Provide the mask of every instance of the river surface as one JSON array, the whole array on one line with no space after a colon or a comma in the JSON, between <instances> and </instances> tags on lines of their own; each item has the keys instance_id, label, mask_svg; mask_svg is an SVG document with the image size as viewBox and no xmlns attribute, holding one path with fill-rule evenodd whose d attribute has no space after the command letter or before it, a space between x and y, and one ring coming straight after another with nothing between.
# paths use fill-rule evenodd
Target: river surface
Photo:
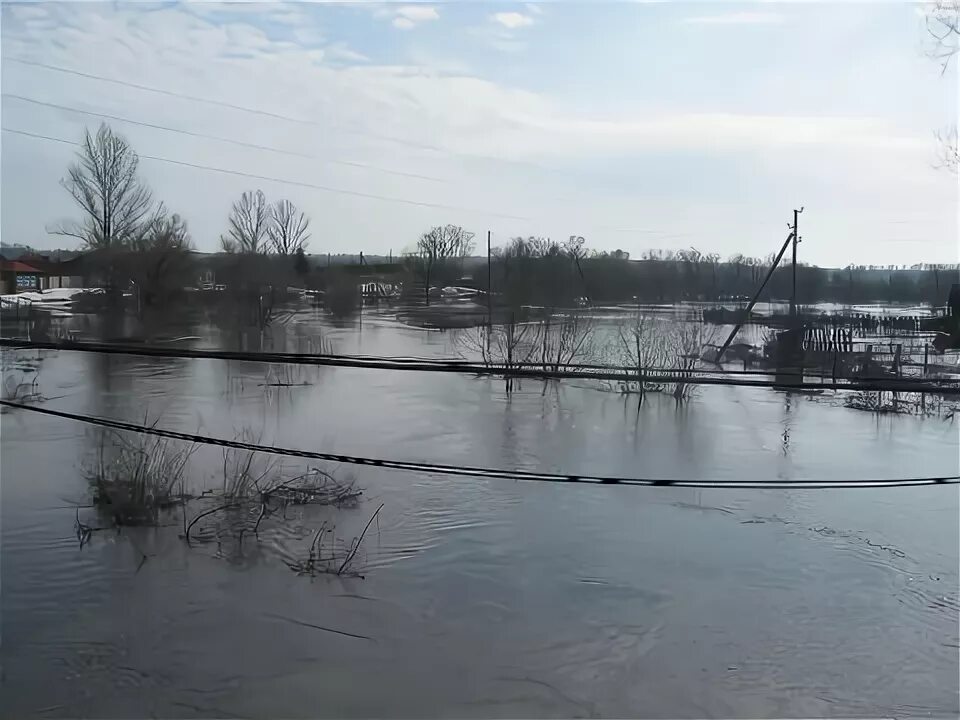
<instances>
[{"instance_id":1,"label":"river surface","mask_svg":"<svg viewBox=\"0 0 960 720\"><path fill-rule=\"evenodd\" d=\"M958 713L958 487L833 490L682 489L560 485L434 476L355 466L335 470L354 476L366 499L356 508L301 508L262 540L229 549L181 541L179 513L162 527L97 532L79 548L74 521L98 525L88 488L82 469L97 441L93 430L76 422L15 410L0 415L2 491L2 716L11 717L955 717ZM228 439L249 432L266 444L384 458L556 472L717 480L885 478L957 474L960 457L957 424L938 418L880 416L770 389L706 386L686 405L650 394L645 402L577 383L524 382L508 396L501 380L454 375L336 368L276 370L254 363L20 352L38 367L43 407L159 425ZM450 357L453 334L408 328L376 313L336 328L319 316L296 317L287 327L289 350L315 345L318 331L337 353ZM382 502L383 508L363 543L363 577L298 576L280 560L326 518L349 543ZM192 488L217 487L221 451L205 447L190 462ZM278 379L309 384L275 388Z\"/></svg>"}]
</instances>

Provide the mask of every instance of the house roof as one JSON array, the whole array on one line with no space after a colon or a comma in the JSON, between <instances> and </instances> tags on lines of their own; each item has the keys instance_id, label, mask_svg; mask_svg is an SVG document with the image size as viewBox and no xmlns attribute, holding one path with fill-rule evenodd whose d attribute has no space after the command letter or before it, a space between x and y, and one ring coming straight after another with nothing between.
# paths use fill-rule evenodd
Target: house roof
<instances>
[{"instance_id":1,"label":"house roof","mask_svg":"<svg viewBox=\"0 0 960 720\"><path fill-rule=\"evenodd\" d=\"M37 269L20 261L9 261L0 259L0 270L7 272L28 273L37 274L41 272Z\"/></svg>"}]
</instances>

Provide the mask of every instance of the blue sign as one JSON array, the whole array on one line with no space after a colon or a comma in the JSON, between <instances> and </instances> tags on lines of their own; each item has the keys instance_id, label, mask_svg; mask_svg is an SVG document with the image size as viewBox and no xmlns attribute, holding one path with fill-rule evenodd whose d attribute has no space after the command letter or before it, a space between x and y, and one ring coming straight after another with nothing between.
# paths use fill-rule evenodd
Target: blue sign
<instances>
[{"instance_id":1,"label":"blue sign","mask_svg":"<svg viewBox=\"0 0 960 720\"><path fill-rule=\"evenodd\" d=\"M33 290L37 289L38 283L38 276L33 274L17 274L16 279L16 285L19 290Z\"/></svg>"}]
</instances>

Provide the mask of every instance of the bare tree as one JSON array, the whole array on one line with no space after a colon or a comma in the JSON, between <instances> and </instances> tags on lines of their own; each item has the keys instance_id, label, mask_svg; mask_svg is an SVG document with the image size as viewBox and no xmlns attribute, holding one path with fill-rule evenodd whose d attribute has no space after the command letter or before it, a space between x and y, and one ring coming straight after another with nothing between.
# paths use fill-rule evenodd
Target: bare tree
<instances>
[{"instance_id":1,"label":"bare tree","mask_svg":"<svg viewBox=\"0 0 960 720\"><path fill-rule=\"evenodd\" d=\"M271 246L276 253L283 255L295 254L305 247L310 236L308 232L309 220L302 211L298 211L295 205L288 200L280 200L270 207L271 221L267 229L267 233Z\"/></svg>"},{"instance_id":2,"label":"bare tree","mask_svg":"<svg viewBox=\"0 0 960 720\"><path fill-rule=\"evenodd\" d=\"M702 260L709 265L711 271L712 285L712 292L714 297L719 296L718 273L721 257L718 253L709 253L702 257Z\"/></svg>"},{"instance_id":3,"label":"bare tree","mask_svg":"<svg viewBox=\"0 0 960 720\"><path fill-rule=\"evenodd\" d=\"M483 365L501 367L506 370L505 377L505 387L508 393L513 390L515 378L508 371L536 360L542 327L540 323L522 321L516 317L516 313L511 312L505 322L501 324L480 326L456 337L462 356L473 361L478 355Z\"/></svg>"},{"instance_id":4,"label":"bare tree","mask_svg":"<svg viewBox=\"0 0 960 720\"><path fill-rule=\"evenodd\" d=\"M159 250L189 250L192 245L186 222L178 213L167 214L165 206L161 203L149 222L145 223L143 231L138 235L131 249L146 251Z\"/></svg>"},{"instance_id":5,"label":"bare tree","mask_svg":"<svg viewBox=\"0 0 960 720\"><path fill-rule=\"evenodd\" d=\"M271 223L271 219L266 198L261 190L254 192L244 192L239 201L234 202L228 221L229 226L227 235L221 237L221 244L224 251L229 253L250 254L266 253L267 247L266 239Z\"/></svg>"},{"instance_id":6,"label":"bare tree","mask_svg":"<svg viewBox=\"0 0 960 720\"><path fill-rule=\"evenodd\" d=\"M960 38L960 0L938 0L928 8L925 20L927 29L934 43L931 53L932 57L941 62L942 72L946 72L952 58L960 49L958 42Z\"/></svg>"},{"instance_id":7,"label":"bare tree","mask_svg":"<svg viewBox=\"0 0 960 720\"><path fill-rule=\"evenodd\" d=\"M625 323L618 328L619 346L615 349L620 352L615 363L636 369L636 380L626 380L620 383L620 392L638 392L642 403L645 391L660 391L663 386L645 381L645 373L650 368L663 367L668 355L665 334L660 328L664 320L649 317L638 312L632 323Z\"/></svg>"},{"instance_id":8,"label":"bare tree","mask_svg":"<svg viewBox=\"0 0 960 720\"><path fill-rule=\"evenodd\" d=\"M191 281L192 270L190 258L191 240L185 220L178 214L168 214L162 203L148 222L144 223L143 229L129 246L131 252L117 258L117 265L123 277L132 281L136 291L140 306L162 304Z\"/></svg>"},{"instance_id":9,"label":"bare tree","mask_svg":"<svg viewBox=\"0 0 960 720\"><path fill-rule=\"evenodd\" d=\"M128 245L141 234L151 212L152 194L137 175L139 158L125 138L117 134L103 122L94 136L87 130L76 161L68 169L68 177L60 182L79 205L84 215L83 221L64 224L51 232L55 234L77 238L89 248L99 250L112 250Z\"/></svg>"},{"instance_id":10,"label":"bare tree","mask_svg":"<svg viewBox=\"0 0 960 720\"><path fill-rule=\"evenodd\" d=\"M581 264L581 260L587 256L588 252L585 246L585 238L581 236L570 235L563 247L563 251L572 261L576 268L582 284L584 294L589 300L590 294L586 285L586 281Z\"/></svg>"},{"instance_id":11,"label":"bare tree","mask_svg":"<svg viewBox=\"0 0 960 720\"><path fill-rule=\"evenodd\" d=\"M626 323L618 329L618 343L611 348L614 362L635 370L635 376L627 377L619 386L620 391L626 393L638 393L642 403L645 392L668 392L678 401L689 400L696 386L691 382L695 376L699 358L705 346L710 344L714 338L715 329L706 330L702 324L673 319L644 315L638 312L631 323ZM650 381L648 374L671 370L678 376L675 382L667 383Z\"/></svg>"},{"instance_id":12,"label":"bare tree","mask_svg":"<svg viewBox=\"0 0 960 720\"><path fill-rule=\"evenodd\" d=\"M518 236L511 239L505 247L493 249L495 256L502 258L539 258L558 257L563 254L562 246L549 238L533 236L526 238Z\"/></svg>"},{"instance_id":13,"label":"bare tree","mask_svg":"<svg viewBox=\"0 0 960 720\"><path fill-rule=\"evenodd\" d=\"M558 371L567 365L592 356L595 325L591 317L577 312L566 312L556 318L556 323L549 312L541 322L539 361L545 371Z\"/></svg>"},{"instance_id":14,"label":"bare tree","mask_svg":"<svg viewBox=\"0 0 960 720\"><path fill-rule=\"evenodd\" d=\"M941 72L946 73L952 59L960 50L960 0L938 0L927 10L926 23L928 32L933 41L931 56L941 64ZM956 174L960 169L960 155L956 125L947 131L935 133L941 147L938 167L944 167Z\"/></svg>"},{"instance_id":15,"label":"bare tree","mask_svg":"<svg viewBox=\"0 0 960 720\"><path fill-rule=\"evenodd\" d=\"M430 281L435 269L449 259L461 259L467 256L472 252L474 245L473 239L474 234L459 226L449 224L444 226L436 226L421 236L418 241L416 253L420 261L423 271L425 283L425 295L428 303L429 297Z\"/></svg>"},{"instance_id":16,"label":"bare tree","mask_svg":"<svg viewBox=\"0 0 960 720\"><path fill-rule=\"evenodd\" d=\"M946 131L936 133L935 135L940 145L939 158L937 167L947 169L955 174L960 173L960 147L958 147L958 134L957 127L954 126Z\"/></svg>"},{"instance_id":17,"label":"bare tree","mask_svg":"<svg viewBox=\"0 0 960 720\"><path fill-rule=\"evenodd\" d=\"M727 263L733 266L735 272L735 276L738 281L740 277L742 268L748 264L747 259L742 253L735 253L728 258Z\"/></svg>"},{"instance_id":18,"label":"bare tree","mask_svg":"<svg viewBox=\"0 0 960 720\"><path fill-rule=\"evenodd\" d=\"M579 236L571 235L563 247L564 252L576 263L587 256L587 252L585 245L585 238Z\"/></svg>"}]
</instances>

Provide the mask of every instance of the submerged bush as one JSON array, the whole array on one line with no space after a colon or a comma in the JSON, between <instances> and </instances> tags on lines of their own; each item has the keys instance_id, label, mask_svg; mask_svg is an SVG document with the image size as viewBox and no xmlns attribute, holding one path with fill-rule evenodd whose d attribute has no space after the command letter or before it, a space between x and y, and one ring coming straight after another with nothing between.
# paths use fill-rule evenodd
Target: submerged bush
<instances>
[{"instance_id":1,"label":"submerged bush","mask_svg":"<svg viewBox=\"0 0 960 720\"><path fill-rule=\"evenodd\" d=\"M116 525L155 525L160 510L171 507L184 499L183 493L175 494L174 489L182 486L188 461L196 449L196 445L185 446L181 443L143 434L128 438L115 431L100 431L96 458L85 468L85 475L92 489L94 505L110 513Z\"/></svg>"},{"instance_id":2,"label":"submerged bush","mask_svg":"<svg viewBox=\"0 0 960 720\"><path fill-rule=\"evenodd\" d=\"M619 383L618 389L624 393L637 393L642 397L645 392L667 392L679 402L690 399L696 390L696 371L704 347L710 344L713 338L713 331L705 329L704 324L680 321L637 313L631 322L626 323L619 328L617 342L610 346L605 354L614 364L635 370L634 377ZM673 373L679 377L675 382L652 381L646 376L650 369Z\"/></svg>"},{"instance_id":3,"label":"submerged bush","mask_svg":"<svg viewBox=\"0 0 960 720\"><path fill-rule=\"evenodd\" d=\"M346 317L357 311L361 304L362 298L358 284L352 278L345 276L334 276L327 287L324 299L326 309L336 317Z\"/></svg>"},{"instance_id":4,"label":"submerged bush","mask_svg":"<svg viewBox=\"0 0 960 720\"><path fill-rule=\"evenodd\" d=\"M289 521L303 518L303 513L288 513L288 509L310 505L341 507L355 507L363 496L350 475L343 481L319 467L284 467L277 456L251 449L227 448L223 450L222 485L193 495L185 492L189 462L198 445L160 438L144 433L129 437L123 432L100 430L94 457L83 467L95 507L112 521L103 527L91 527L80 520L78 507L75 529L82 548L94 531L131 526L158 525L162 512L180 506L183 541L216 544L218 557L228 548L242 557L245 537L260 544L260 533L286 525ZM281 552L283 562L300 574L330 573L340 575L360 575L354 567L363 537L377 513L373 515L361 535L348 545L334 536L334 526L325 519L316 532L297 524L292 531L308 533L312 541L303 554ZM260 439L247 429L237 437L240 442L258 444ZM283 538L291 537L290 528L280 531Z\"/></svg>"},{"instance_id":5,"label":"submerged bush","mask_svg":"<svg viewBox=\"0 0 960 720\"><path fill-rule=\"evenodd\" d=\"M0 396L4 400L23 403L42 400L39 390L39 378L41 357L30 358L17 351L3 350L0 354L2 382L0 382Z\"/></svg>"},{"instance_id":6,"label":"submerged bush","mask_svg":"<svg viewBox=\"0 0 960 720\"><path fill-rule=\"evenodd\" d=\"M913 415L932 417L939 417L951 421L956 415L960 405L956 400L936 393L927 394L915 392L867 391L860 390L846 394L842 403L846 408L882 414Z\"/></svg>"}]
</instances>

